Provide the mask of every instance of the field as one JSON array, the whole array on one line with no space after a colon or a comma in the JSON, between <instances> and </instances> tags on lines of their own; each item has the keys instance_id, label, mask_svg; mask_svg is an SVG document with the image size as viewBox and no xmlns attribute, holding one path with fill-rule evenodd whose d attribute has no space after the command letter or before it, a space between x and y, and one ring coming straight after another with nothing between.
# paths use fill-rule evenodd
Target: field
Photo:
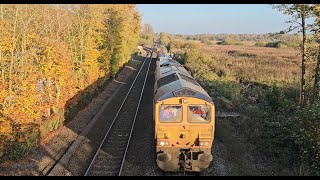
<instances>
[{"instance_id":1,"label":"field","mask_svg":"<svg viewBox=\"0 0 320 180\"><path fill-rule=\"evenodd\" d=\"M230 45L222 46L217 45L215 46L207 46L203 47L204 53L215 57L212 63L214 66L218 67L228 75L238 79L243 78L248 81L260 83L264 83L269 85L276 81L291 85L298 84L299 80L299 64L300 60L297 51L291 49L285 50L281 49L260 47L250 46L234 46Z\"/></svg>"},{"instance_id":2,"label":"field","mask_svg":"<svg viewBox=\"0 0 320 180\"><path fill-rule=\"evenodd\" d=\"M282 175L295 175L316 174L319 167L319 161L316 157L319 155L318 140L311 141L309 137L318 137L318 131L313 128L318 122L318 113L312 113L319 110L317 106L300 109L297 103L299 99L300 63L300 58L299 51L294 49L283 49L264 47L237 45L209 45L197 43L186 45L182 45L171 50L175 53L175 58L185 66L210 95L214 101L218 111L236 111L241 113L241 117L238 120L231 123L234 128L238 129L239 136L244 137L246 143L255 146L265 157L269 157L269 160L276 170L275 174ZM308 65L307 70L309 76L312 66Z\"/></svg>"}]
</instances>

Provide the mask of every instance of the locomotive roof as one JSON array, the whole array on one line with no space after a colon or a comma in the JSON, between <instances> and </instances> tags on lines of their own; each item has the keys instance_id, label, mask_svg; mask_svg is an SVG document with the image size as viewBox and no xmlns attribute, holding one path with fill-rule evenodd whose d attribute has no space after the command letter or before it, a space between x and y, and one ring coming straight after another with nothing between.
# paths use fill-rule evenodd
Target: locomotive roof
<instances>
[{"instance_id":1,"label":"locomotive roof","mask_svg":"<svg viewBox=\"0 0 320 180\"><path fill-rule=\"evenodd\" d=\"M156 79L157 81L155 85L156 92L155 95L155 101L160 101L168 98L175 97L193 97L205 100L212 103L212 99L207 93L194 79L182 65L176 61L172 59L168 59L163 61L157 62L157 70Z\"/></svg>"}]
</instances>

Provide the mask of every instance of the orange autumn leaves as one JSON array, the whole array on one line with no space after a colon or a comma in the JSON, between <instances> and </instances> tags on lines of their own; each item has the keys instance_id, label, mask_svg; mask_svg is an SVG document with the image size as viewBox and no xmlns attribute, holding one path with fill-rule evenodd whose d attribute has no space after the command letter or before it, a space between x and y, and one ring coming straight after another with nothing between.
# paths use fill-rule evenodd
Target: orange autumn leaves
<instances>
[{"instance_id":1,"label":"orange autumn leaves","mask_svg":"<svg viewBox=\"0 0 320 180\"><path fill-rule=\"evenodd\" d=\"M107 79L130 59L130 54L135 51L138 42L141 27L140 22L140 16L134 5L88 5L12 5L2 5L0 7L0 137L12 136L12 128L13 124L41 123L49 120L54 114L63 113L66 104L72 97L92 84L100 78ZM111 64L111 57L116 57ZM110 73L110 69L117 70Z\"/></svg>"}]
</instances>

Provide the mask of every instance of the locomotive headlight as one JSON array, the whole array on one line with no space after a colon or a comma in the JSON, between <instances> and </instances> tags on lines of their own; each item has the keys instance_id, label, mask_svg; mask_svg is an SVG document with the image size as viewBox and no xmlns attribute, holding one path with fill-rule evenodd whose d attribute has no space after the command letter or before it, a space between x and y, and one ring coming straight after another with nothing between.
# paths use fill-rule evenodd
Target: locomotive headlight
<instances>
[{"instance_id":1,"label":"locomotive headlight","mask_svg":"<svg viewBox=\"0 0 320 180\"><path fill-rule=\"evenodd\" d=\"M186 104L188 102L187 99L182 99L182 102Z\"/></svg>"},{"instance_id":2,"label":"locomotive headlight","mask_svg":"<svg viewBox=\"0 0 320 180\"><path fill-rule=\"evenodd\" d=\"M159 144L161 146L168 146L169 144L169 142L167 141L160 141Z\"/></svg>"},{"instance_id":3,"label":"locomotive headlight","mask_svg":"<svg viewBox=\"0 0 320 180\"><path fill-rule=\"evenodd\" d=\"M209 146L209 141L200 141L199 145L202 146Z\"/></svg>"}]
</instances>

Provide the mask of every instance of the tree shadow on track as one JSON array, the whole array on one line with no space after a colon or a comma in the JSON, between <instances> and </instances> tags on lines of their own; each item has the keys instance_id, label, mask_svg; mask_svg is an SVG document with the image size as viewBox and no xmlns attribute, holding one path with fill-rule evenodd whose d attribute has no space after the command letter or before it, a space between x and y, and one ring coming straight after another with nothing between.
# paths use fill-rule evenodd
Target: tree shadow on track
<instances>
[{"instance_id":1,"label":"tree shadow on track","mask_svg":"<svg viewBox=\"0 0 320 180\"><path fill-rule=\"evenodd\" d=\"M135 67L124 64L116 75L114 80L108 76L102 77L79 92L67 101L63 109L50 109L50 116L44 117L40 122L36 122L23 124L18 124L12 119L1 114L0 115L9 125L7 125L5 130L0 121L0 175L46 175L50 170L54 162L47 163L45 162L41 162L41 156L47 156L48 159L55 161L60 159L63 154L73 142L72 138L66 136L77 137L98 111L105 101L101 99L99 100L95 100L104 90L108 85L112 86L105 94L107 98L121 85L125 85L124 80L129 73L136 71ZM134 59L141 59L142 57L135 54L132 57L131 64L137 65L141 62ZM79 116L84 119L79 126L78 121ZM70 130L66 133L63 133L65 127ZM54 138L58 135L62 137L56 139ZM18 168L20 172L15 172ZM39 163L45 163L40 165Z\"/></svg>"}]
</instances>

